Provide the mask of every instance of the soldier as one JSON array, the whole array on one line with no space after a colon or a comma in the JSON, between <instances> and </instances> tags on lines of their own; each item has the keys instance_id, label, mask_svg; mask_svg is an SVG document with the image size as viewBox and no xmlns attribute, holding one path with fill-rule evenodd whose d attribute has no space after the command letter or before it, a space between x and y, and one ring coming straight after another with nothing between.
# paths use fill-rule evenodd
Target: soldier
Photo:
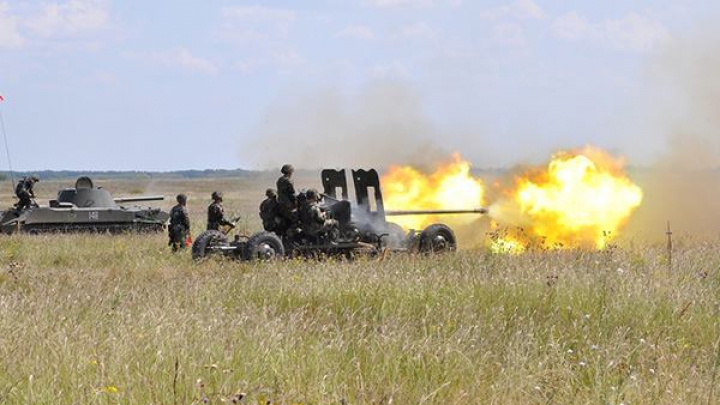
<instances>
[{"instance_id":1,"label":"soldier","mask_svg":"<svg viewBox=\"0 0 720 405\"><path fill-rule=\"evenodd\" d=\"M16 195L19 200L15 207L19 210L31 207L36 205L33 200L35 198L34 189L34 183L39 182L39 178L36 174L29 177L26 177L19 181L16 187L15 191Z\"/></svg>"},{"instance_id":2,"label":"soldier","mask_svg":"<svg viewBox=\"0 0 720 405\"><path fill-rule=\"evenodd\" d=\"M262 220L264 229L269 232L279 230L282 220L279 216L278 208L277 195L274 189L267 189L265 194L266 198L260 205L260 216Z\"/></svg>"},{"instance_id":3,"label":"soldier","mask_svg":"<svg viewBox=\"0 0 720 405\"><path fill-rule=\"evenodd\" d=\"M297 195L295 191L294 182L292 178L294 171L294 167L290 164L284 164L281 169L282 176L276 181L277 191L278 213L287 227L288 227L297 222Z\"/></svg>"},{"instance_id":4,"label":"soldier","mask_svg":"<svg viewBox=\"0 0 720 405\"><path fill-rule=\"evenodd\" d=\"M315 189L311 189L306 192L306 201L301 208L300 216L303 230L308 236L316 237L332 230L337 227L338 223L336 220L328 218L326 212L320 207L319 202L320 198L318 193Z\"/></svg>"},{"instance_id":5,"label":"soldier","mask_svg":"<svg viewBox=\"0 0 720 405\"><path fill-rule=\"evenodd\" d=\"M222 207L223 196L222 192L214 191L211 196L214 202L208 207L208 215L207 230L219 230L220 226L230 226L232 229L236 226L225 218L223 206Z\"/></svg>"},{"instance_id":6,"label":"soldier","mask_svg":"<svg viewBox=\"0 0 720 405\"><path fill-rule=\"evenodd\" d=\"M170 216L170 223L168 228L169 238L169 244L172 248L173 253L179 250L185 249L186 240L190 230L190 222L186 207L187 201L187 196L184 194L178 194L176 198L178 204L171 209Z\"/></svg>"}]
</instances>

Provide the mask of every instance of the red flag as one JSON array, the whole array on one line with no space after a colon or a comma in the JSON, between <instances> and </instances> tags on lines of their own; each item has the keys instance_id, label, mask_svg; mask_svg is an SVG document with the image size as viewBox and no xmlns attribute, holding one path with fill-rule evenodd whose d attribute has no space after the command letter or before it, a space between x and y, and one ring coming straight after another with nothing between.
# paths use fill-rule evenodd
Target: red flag
<instances>
[{"instance_id":1,"label":"red flag","mask_svg":"<svg viewBox=\"0 0 720 405\"><path fill-rule=\"evenodd\" d=\"M5 100L3 96L1 94L0 96L0 102L1 102Z\"/></svg>"}]
</instances>

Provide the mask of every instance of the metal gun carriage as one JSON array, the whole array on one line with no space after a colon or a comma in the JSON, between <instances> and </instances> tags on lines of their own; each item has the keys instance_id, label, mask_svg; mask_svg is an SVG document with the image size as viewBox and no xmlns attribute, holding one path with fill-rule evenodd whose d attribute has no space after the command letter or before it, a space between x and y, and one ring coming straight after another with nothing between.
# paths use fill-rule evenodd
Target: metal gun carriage
<instances>
[{"instance_id":1,"label":"metal gun carriage","mask_svg":"<svg viewBox=\"0 0 720 405\"><path fill-rule=\"evenodd\" d=\"M328 216L337 220L338 228L319 237L305 234L298 228L279 235L273 232L263 231L250 236L236 235L231 240L225 232L213 230L207 231L197 237L192 247L192 255L195 260L214 255L225 256L240 260L268 260L280 257L315 257L320 256L351 257L357 254L375 255L386 250L397 252L442 253L456 250L457 242L455 234L449 226L440 223L431 225L422 230L411 230L407 233L397 224L388 221L387 217L406 215L483 214L488 212L484 208L457 210L385 211L379 177L376 170L350 170L355 193L355 201L350 201L346 170L325 169L321 172L323 188L322 208Z\"/></svg>"}]
</instances>

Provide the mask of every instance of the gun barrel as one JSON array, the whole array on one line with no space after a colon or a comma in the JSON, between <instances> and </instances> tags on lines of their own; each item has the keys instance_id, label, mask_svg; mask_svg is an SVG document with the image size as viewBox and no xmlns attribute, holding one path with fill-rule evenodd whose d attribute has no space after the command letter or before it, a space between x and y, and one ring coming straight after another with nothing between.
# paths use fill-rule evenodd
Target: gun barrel
<instances>
[{"instance_id":1,"label":"gun barrel","mask_svg":"<svg viewBox=\"0 0 720 405\"><path fill-rule=\"evenodd\" d=\"M423 215L442 215L465 214L487 214L488 210L485 208L478 208L474 209L446 210L389 210L385 211L385 216L400 216Z\"/></svg>"},{"instance_id":2,"label":"gun barrel","mask_svg":"<svg viewBox=\"0 0 720 405\"><path fill-rule=\"evenodd\" d=\"M151 201L160 201L164 200L165 196L139 196L135 197L126 197L114 198L114 201L117 203L136 202Z\"/></svg>"}]
</instances>

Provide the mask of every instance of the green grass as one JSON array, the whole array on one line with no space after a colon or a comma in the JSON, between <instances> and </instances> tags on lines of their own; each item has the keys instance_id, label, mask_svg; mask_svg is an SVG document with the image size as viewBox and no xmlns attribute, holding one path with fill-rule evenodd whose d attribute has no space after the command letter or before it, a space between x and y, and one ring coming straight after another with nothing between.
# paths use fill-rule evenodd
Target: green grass
<instances>
[{"instance_id":1,"label":"green grass","mask_svg":"<svg viewBox=\"0 0 720 405\"><path fill-rule=\"evenodd\" d=\"M717 404L720 392L710 389L717 381L720 293L720 241L679 242L674 271L668 271L661 247L635 245L606 252L568 251L506 256L470 251L436 258L396 255L383 261L243 263L212 261L194 265L187 254L170 255L163 236L4 236L0 245L0 403L65 404L153 404L230 403L236 393L247 393L241 403L340 404L343 398L350 404L486 403L491 404Z\"/></svg>"}]
</instances>

